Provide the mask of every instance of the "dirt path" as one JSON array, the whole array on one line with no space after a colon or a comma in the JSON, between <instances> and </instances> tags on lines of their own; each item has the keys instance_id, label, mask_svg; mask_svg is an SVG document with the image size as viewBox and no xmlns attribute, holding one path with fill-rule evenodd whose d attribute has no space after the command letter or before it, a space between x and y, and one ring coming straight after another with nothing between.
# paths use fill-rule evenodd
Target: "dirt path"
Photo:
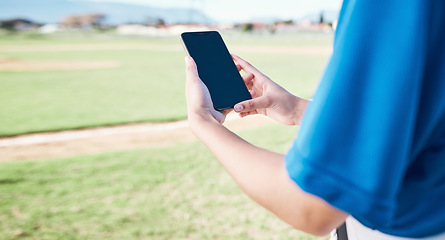
<instances>
[{"instance_id":1,"label":"dirt path","mask_svg":"<svg viewBox=\"0 0 445 240\"><path fill-rule=\"evenodd\" d=\"M29 159L34 160L58 158L109 151L140 148L164 146L182 142L192 141L196 139L190 130L186 120L167 123L151 123L133 124L118 126L87 129L48 133L32 134L14 137L0 139L0 162ZM231 130L236 131L256 128L260 126L272 123L274 121L262 116L253 116L240 119L236 114L230 114L225 124Z\"/></svg>"},{"instance_id":2,"label":"dirt path","mask_svg":"<svg viewBox=\"0 0 445 240\"><path fill-rule=\"evenodd\" d=\"M0 139L0 162L29 159L35 160L57 158L108 151L170 145L176 143L195 140L194 136L189 129L186 121L168 123L152 123L134 124L119 126L49 133L34 134ZM57 44L48 46L25 46L4 45L0 46L0 52L18 52L61 51L135 50L156 51L184 51L180 45L115 44L79 44L75 45L67 44ZM120 62L112 61L97 61L93 60L83 61L65 61L0 59L0 71L45 70L55 70L114 67L118 66ZM230 50L235 53L253 52L257 53L319 55L329 55L333 49L329 46L310 46L300 47L278 46L235 46ZM245 129L251 129L273 122L262 116L249 117L242 119L237 118L236 115L229 115L225 125L234 131Z\"/></svg>"}]
</instances>

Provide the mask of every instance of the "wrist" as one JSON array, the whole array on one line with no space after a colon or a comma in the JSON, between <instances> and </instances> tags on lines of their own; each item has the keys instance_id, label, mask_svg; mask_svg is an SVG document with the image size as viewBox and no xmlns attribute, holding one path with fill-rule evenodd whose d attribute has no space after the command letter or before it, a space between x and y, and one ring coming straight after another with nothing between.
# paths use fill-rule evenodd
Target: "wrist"
<instances>
[{"instance_id":1,"label":"wrist","mask_svg":"<svg viewBox=\"0 0 445 240\"><path fill-rule=\"evenodd\" d=\"M199 112L195 113L189 113L188 116L188 122L191 129L195 135L199 135L201 132L205 132L207 131L207 127L211 125L221 125L221 123L213 116L211 112Z\"/></svg>"},{"instance_id":2,"label":"wrist","mask_svg":"<svg viewBox=\"0 0 445 240\"><path fill-rule=\"evenodd\" d=\"M300 125L303 118L303 116L308 104L310 101L300 98L295 96L295 106L293 120L294 120L293 125Z\"/></svg>"}]
</instances>

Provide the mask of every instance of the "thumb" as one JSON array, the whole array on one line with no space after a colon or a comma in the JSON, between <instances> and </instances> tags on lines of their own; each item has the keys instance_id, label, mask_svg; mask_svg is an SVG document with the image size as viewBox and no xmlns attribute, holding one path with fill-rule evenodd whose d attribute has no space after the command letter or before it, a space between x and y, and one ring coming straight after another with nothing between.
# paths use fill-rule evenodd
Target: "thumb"
<instances>
[{"instance_id":1,"label":"thumb","mask_svg":"<svg viewBox=\"0 0 445 240\"><path fill-rule=\"evenodd\" d=\"M270 102L271 104L270 98L267 96L263 96L249 100L244 101L235 105L233 109L237 112L248 112L263 108L267 108L270 107Z\"/></svg>"},{"instance_id":2,"label":"thumb","mask_svg":"<svg viewBox=\"0 0 445 240\"><path fill-rule=\"evenodd\" d=\"M196 64L193 59L189 56L187 56L185 57L186 69L186 76L187 80L192 80L199 79L199 77Z\"/></svg>"}]
</instances>

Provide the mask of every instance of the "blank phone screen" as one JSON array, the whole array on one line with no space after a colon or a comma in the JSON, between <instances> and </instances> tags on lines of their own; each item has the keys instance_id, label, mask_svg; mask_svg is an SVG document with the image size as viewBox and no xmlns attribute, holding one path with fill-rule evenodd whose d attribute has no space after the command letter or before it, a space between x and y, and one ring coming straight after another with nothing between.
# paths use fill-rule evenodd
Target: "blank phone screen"
<instances>
[{"instance_id":1,"label":"blank phone screen","mask_svg":"<svg viewBox=\"0 0 445 240\"><path fill-rule=\"evenodd\" d=\"M197 66L199 75L201 79L207 87L210 93L214 108L217 110L230 109L236 104L245 100L251 99L251 96L246 87L220 34L215 31L209 31L207 32L190 32L182 33L181 36L188 53L194 60Z\"/></svg>"}]
</instances>

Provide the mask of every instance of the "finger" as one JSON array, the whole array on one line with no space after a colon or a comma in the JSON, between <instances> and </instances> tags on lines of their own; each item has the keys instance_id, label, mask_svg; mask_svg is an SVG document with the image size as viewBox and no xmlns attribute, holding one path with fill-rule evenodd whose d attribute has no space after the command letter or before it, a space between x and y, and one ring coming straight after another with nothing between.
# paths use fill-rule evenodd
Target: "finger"
<instances>
[{"instance_id":1,"label":"finger","mask_svg":"<svg viewBox=\"0 0 445 240\"><path fill-rule=\"evenodd\" d=\"M248 114L246 113L241 112L240 114L239 112L239 116L242 118L246 117Z\"/></svg>"},{"instance_id":2,"label":"finger","mask_svg":"<svg viewBox=\"0 0 445 240\"><path fill-rule=\"evenodd\" d=\"M242 70L241 66L238 64L236 64L237 70L240 71Z\"/></svg>"},{"instance_id":3,"label":"finger","mask_svg":"<svg viewBox=\"0 0 445 240\"><path fill-rule=\"evenodd\" d=\"M251 95L252 98L256 98L260 97L259 93L258 95L256 91L252 89L252 90L249 91Z\"/></svg>"},{"instance_id":4,"label":"finger","mask_svg":"<svg viewBox=\"0 0 445 240\"><path fill-rule=\"evenodd\" d=\"M254 75L252 73L248 73L242 77L245 84L248 88L249 89L251 89L253 84Z\"/></svg>"},{"instance_id":5,"label":"finger","mask_svg":"<svg viewBox=\"0 0 445 240\"><path fill-rule=\"evenodd\" d=\"M186 79L189 81L193 81L199 79L198 71L197 68L196 64L193 59L189 56L187 56L185 57L186 67Z\"/></svg>"},{"instance_id":6,"label":"finger","mask_svg":"<svg viewBox=\"0 0 445 240\"><path fill-rule=\"evenodd\" d=\"M258 111L254 110L256 111L244 112L239 113L239 115L242 119L243 118L250 115L254 115L258 114Z\"/></svg>"},{"instance_id":7,"label":"finger","mask_svg":"<svg viewBox=\"0 0 445 240\"><path fill-rule=\"evenodd\" d=\"M255 96L255 97L259 97L263 95L263 88L262 90L261 86L257 86L255 83L257 83L252 81L254 83L252 87L251 91L253 91Z\"/></svg>"},{"instance_id":8,"label":"finger","mask_svg":"<svg viewBox=\"0 0 445 240\"><path fill-rule=\"evenodd\" d=\"M235 60L236 64L240 65L241 69L245 71L246 72L259 73L259 71L248 62L244 60L236 55L232 54L232 58Z\"/></svg>"},{"instance_id":9,"label":"finger","mask_svg":"<svg viewBox=\"0 0 445 240\"><path fill-rule=\"evenodd\" d=\"M229 109L221 111L222 114L226 117L232 110L233 109Z\"/></svg>"},{"instance_id":10,"label":"finger","mask_svg":"<svg viewBox=\"0 0 445 240\"><path fill-rule=\"evenodd\" d=\"M249 100L247 100L237 104L234 106L234 110L237 112L248 112L258 110L256 109L266 108L270 107L271 101L269 97L267 96L264 96L256 98Z\"/></svg>"}]
</instances>

